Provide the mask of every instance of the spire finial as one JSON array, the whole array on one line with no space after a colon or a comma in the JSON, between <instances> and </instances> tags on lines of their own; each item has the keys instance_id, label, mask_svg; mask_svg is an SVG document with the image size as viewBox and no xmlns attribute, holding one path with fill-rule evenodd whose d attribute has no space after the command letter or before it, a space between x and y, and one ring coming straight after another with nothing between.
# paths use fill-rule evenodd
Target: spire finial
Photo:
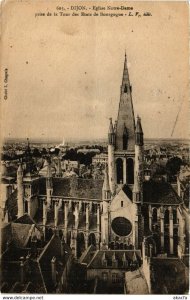
<instances>
[{"instance_id":1,"label":"spire finial","mask_svg":"<svg viewBox=\"0 0 190 300\"><path fill-rule=\"evenodd\" d=\"M113 134L114 132L113 123L112 122L112 118L109 118L110 122L109 129L109 133Z\"/></svg>"},{"instance_id":2,"label":"spire finial","mask_svg":"<svg viewBox=\"0 0 190 300\"><path fill-rule=\"evenodd\" d=\"M127 59L126 48L125 51L125 67L127 64Z\"/></svg>"}]
</instances>

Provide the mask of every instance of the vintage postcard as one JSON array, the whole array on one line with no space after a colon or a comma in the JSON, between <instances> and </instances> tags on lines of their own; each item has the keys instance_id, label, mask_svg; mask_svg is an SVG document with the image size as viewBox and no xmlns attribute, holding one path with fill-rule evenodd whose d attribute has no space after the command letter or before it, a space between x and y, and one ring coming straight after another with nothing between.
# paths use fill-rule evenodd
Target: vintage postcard
<instances>
[{"instance_id":1,"label":"vintage postcard","mask_svg":"<svg viewBox=\"0 0 190 300\"><path fill-rule=\"evenodd\" d=\"M0 104L1 120L1 215L1 291L4 300L9 293L12 299L28 299L23 294L34 294L35 299L43 299L37 295L54 294L87 294L148 295L183 295L181 299L186 299L189 292L189 180L190 176L189 153L189 43L188 38L189 2L173 1L168 2L150 1L55 1L9 0L1 2L1 100Z\"/></svg>"}]
</instances>

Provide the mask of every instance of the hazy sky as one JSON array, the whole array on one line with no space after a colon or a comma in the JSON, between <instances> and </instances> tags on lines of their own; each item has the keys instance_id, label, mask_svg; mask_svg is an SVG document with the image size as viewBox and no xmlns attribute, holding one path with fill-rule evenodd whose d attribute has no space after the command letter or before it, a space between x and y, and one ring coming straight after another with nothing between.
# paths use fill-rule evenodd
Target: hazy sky
<instances>
[{"instance_id":1,"label":"hazy sky","mask_svg":"<svg viewBox=\"0 0 190 300\"><path fill-rule=\"evenodd\" d=\"M173 134L173 138L187 138L188 132L188 8L186 3L178 2L126 2L120 3L129 6L133 6L135 11L143 12L148 11L152 12L152 17L125 17L121 18L101 17L35 17L35 13L39 12L56 11L56 5L71 6L66 2L8 1L4 7L3 16L2 40L3 44L2 59L2 78L6 67L9 75L8 86L8 100L4 100L2 95L1 105L2 131L4 136L15 137L27 137L61 138L84 138L89 139L106 137L108 128L109 116L116 118L118 109L125 48L127 53L130 80L133 88L133 100L135 115L140 114L145 137L170 137L179 111L178 120ZM119 2L108 1L105 5L118 6ZM101 2L92 2L88 5L104 5Z\"/></svg>"}]
</instances>

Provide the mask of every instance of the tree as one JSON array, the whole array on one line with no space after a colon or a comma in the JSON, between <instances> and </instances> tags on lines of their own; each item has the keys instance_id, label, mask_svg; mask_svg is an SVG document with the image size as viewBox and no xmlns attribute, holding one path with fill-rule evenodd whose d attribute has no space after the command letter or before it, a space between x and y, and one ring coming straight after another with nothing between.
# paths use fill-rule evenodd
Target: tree
<instances>
[{"instance_id":1,"label":"tree","mask_svg":"<svg viewBox=\"0 0 190 300\"><path fill-rule=\"evenodd\" d=\"M183 164L182 160L178 157L174 157L170 159L169 159L167 163L166 164L166 170L170 176L172 176L177 175L177 174L180 170L181 165Z\"/></svg>"},{"instance_id":2,"label":"tree","mask_svg":"<svg viewBox=\"0 0 190 300\"><path fill-rule=\"evenodd\" d=\"M41 154L38 148L34 148L33 152L33 156L36 157L41 157Z\"/></svg>"}]
</instances>

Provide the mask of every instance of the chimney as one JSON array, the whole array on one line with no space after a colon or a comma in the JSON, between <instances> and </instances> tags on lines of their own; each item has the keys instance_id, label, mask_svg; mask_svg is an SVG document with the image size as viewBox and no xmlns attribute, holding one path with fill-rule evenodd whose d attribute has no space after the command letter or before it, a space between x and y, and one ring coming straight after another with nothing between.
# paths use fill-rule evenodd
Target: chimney
<instances>
[{"instance_id":1,"label":"chimney","mask_svg":"<svg viewBox=\"0 0 190 300\"><path fill-rule=\"evenodd\" d=\"M56 284L56 257L54 256L51 261L51 266L52 280L55 286Z\"/></svg>"}]
</instances>

